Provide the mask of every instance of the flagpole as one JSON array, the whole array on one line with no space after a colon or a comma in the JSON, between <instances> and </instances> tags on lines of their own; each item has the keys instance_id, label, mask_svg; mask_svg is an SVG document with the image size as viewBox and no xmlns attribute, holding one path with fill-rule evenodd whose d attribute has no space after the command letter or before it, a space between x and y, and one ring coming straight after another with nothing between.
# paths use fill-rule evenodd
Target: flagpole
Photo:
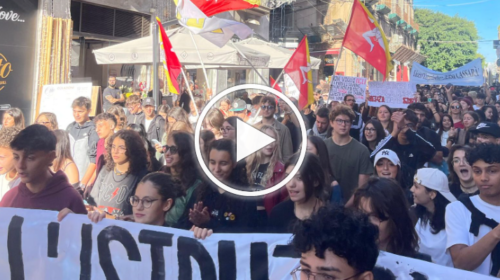
<instances>
[{"instance_id":1,"label":"flagpole","mask_svg":"<svg viewBox=\"0 0 500 280\"><path fill-rule=\"evenodd\" d=\"M207 88L207 89L210 88L209 85L209 81L205 66L200 53L197 45L195 41L191 30L188 29L189 31L190 36L193 43L197 52L200 62L202 66L203 72L205 77Z\"/></svg>"},{"instance_id":2,"label":"flagpole","mask_svg":"<svg viewBox=\"0 0 500 280\"><path fill-rule=\"evenodd\" d=\"M282 70L280 74L277 78L272 86L273 89L274 87L278 82L279 80L282 76L284 72L284 70Z\"/></svg>"},{"instance_id":3,"label":"flagpole","mask_svg":"<svg viewBox=\"0 0 500 280\"><path fill-rule=\"evenodd\" d=\"M189 82L185 73L183 69L181 67L181 72L183 76L186 85L187 91L188 89L189 94L194 106L197 116L199 116L199 114L194 98L190 88Z\"/></svg>"},{"instance_id":4,"label":"flagpole","mask_svg":"<svg viewBox=\"0 0 500 280\"><path fill-rule=\"evenodd\" d=\"M233 46L244 59L249 63L252 68L262 80L264 83L264 84L269 86L269 82L265 80L262 76L257 70L254 66L249 60L237 47L231 39L231 42Z\"/></svg>"}]
</instances>

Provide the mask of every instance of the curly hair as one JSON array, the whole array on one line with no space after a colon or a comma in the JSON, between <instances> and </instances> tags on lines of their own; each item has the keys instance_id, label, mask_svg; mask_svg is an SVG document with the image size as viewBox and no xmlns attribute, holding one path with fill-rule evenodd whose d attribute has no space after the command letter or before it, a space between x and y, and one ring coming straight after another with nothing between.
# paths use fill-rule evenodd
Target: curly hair
<instances>
[{"instance_id":1,"label":"curly hair","mask_svg":"<svg viewBox=\"0 0 500 280\"><path fill-rule=\"evenodd\" d=\"M9 148L10 148L10 144L14 139L20 132L22 129L19 127L13 126L15 127L5 127L0 130L0 147Z\"/></svg>"},{"instance_id":2,"label":"curly hair","mask_svg":"<svg viewBox=\"0 0 500 280\"><path fill-rule=\"evenodd\" d=\"M490 164L496 163L500 163L500 145L493 144L489 143L484 143L486 144L480 144L478 145L468 153L466 155L467 160L471 166L476 162L480 160L482 160L487 163Z\"/></svg>"},{"instance_id":3,"label":"curly hair","mask_svg":"<svg viewBox=\"0 0 500 280\"><path fill-rule=\"evenodd\" d=\"M352 123L355 120L356 116L353 110L348 106L339 104L330 112L329 119L330 121L334 121L336 117L338 117L339 115L343 115L348 116Z\"/></svg>"},{"instance_id":4,"label":"curly hair","mask_svg":"<svg viewBox=\"0 0 500 280\"><path fill-rule=\"evenodd\" d=\"M414 228L410 215L408 202L402 189L394 179L381 178L372 176L369 180L366 186L357 189L354 194L354 204L357 209L361 209L361 198L370 199L372 214L381 220L388 221L389 239L387 251L391 253L409 257L414 257L418 248L418 236Z\"/></svg>"},{"instance_id":5,"label":"curly hair","mask_svg":"<svg viewBox=\"0 0 500 280\"><path fill-rule=\"evenodd\" d=\"M362 273L368 271L372 271L375 266L379 253L377 245L378 233L377 227L370 223L367 215L339 206L329 206L320 208L318 212L314 214L308 219L296 224L293 231L294 235L291 243L299 253L305 253L314 249L317 257L324 259L326 251L330 250L337 256L346 260L348 264L358 273Z\"/></svg>"},{"instance_id":6,"label":"curly hair","mask_svg":"<svg viewBox=\"0 0 500 280\"><path fill-rule=\"evenodd\" d=\"M145 148L144 143L140 135L136 132L132 130L121 130L111 136L106 146L106 169L109 171L114 170L115 164L112 158L112 146L115 139L118 138L123 139L125 142L126 150L125 154L127 158L130 163L128 173L136 175L148 168L147 167L148 162L147 157L147 152Z\"/></svg>"}]
</instances>

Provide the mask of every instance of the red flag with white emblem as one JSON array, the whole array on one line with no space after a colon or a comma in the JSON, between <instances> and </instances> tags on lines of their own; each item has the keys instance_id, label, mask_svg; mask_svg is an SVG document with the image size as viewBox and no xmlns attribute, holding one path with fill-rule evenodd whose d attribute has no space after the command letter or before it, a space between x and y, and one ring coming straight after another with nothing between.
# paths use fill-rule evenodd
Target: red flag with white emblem
<instances>
[{"instance_id":1,"label":"red flag with white emblem","mask_svg":"<svg viewBox=\"0 0 500 280\"><path fill-rule=\"evenodd\" d=\"M284 69L284 72L291 78L293 82L300 92L298 100L299 105L299 109L301 110L308 105L314 102L312 79L312 67L310 59L308 43L307 36L304 36L298 47L291 57Z\"/></svg>"}]
</instances>

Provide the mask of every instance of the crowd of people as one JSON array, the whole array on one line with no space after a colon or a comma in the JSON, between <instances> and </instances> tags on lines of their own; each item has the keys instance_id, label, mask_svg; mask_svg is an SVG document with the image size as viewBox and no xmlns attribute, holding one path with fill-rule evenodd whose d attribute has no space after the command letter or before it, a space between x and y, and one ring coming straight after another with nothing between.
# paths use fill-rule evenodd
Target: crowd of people
<instances>
[{"instance_id":1,"label":"crowd of people","mask_svg":"<svg viewBox=\"0 0 500 280\"><path fill-rule=\"evenodd\" d=\"M22 111L14 107L4 113L0 139L0 206L59 211L60 221L69 213L87 214L94 223L106 218L191 230L196 238L206 239L213 233L294 233L293 244L302 255L301 266L291 273L298 280L301 275L327 278L372 279L379 250L487 275L500 276L500 130L499 123L500 101L495 90L488 88L457 88L441 86L419 86L415 101L405 109L394 109L384 105L374 109L366 103L356 105L354 96L348 93L342 102L330 102L320 89L314 94L315 100L296 117L289 105L270 94L239 92L220 102L220 107L210 108L204 120L197 118L206 103L201 97L191 97L185 89L172 106L156 104L154 98L133 95L126 99L114 88L115 77L110 77L104 100L104 112L90 119L91 101L83 96L75 99L71 107L60 110L73 110L74 121L64 130L59 128L55 112L42 112L36 118L35 123L26 127ZM243 160L236 161L237 119L248 123L277 140ZM308 151L298 173L282 189L264 196L248 199L228 193L209 180L200 167L204 164L218 180L237 189L251 191L267 189L280 182L295 168L301 148ZM298 118L303 118L307 128L307 139L301 139ZM194 127L202 121L199 143L194 140ZM198 162L194 146L199 145L205 161ZM297 100L290 98L297 107Z\"/></svg>"}]
</instances>

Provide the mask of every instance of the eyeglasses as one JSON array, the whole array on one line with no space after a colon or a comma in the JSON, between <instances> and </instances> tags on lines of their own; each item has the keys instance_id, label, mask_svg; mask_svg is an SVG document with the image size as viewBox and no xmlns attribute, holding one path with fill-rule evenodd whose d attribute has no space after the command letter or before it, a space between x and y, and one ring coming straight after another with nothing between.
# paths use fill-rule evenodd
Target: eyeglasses
<instances>
[{"instance_id":1,"label":"eyeglasses","mask_svg":"<svg viewBox=\"0 0 500 280\"><path fill-rule=\"evenodd\" d=\"M302 269L300 266L296 268L289 274L292 276L293 280L300 280L301 278L301 274L306 276L307 278L305 279L310 280L348 280L353 278L361 274L362 273L358 273L350 277L342 279L337 279L332 276L324 274L311 272L309 269Z\"/></svg>"},{"instance_id":2,"label":"eyeglasses","mask_svg":"<svg viewBox=\"0 0 500 280\"><path fill-rule=\"evenodd\" d=\"M468 163L466 159L467 158L461 158L463 159L458 158L454 158L456 159L452 159L454 160L452 161L454 165L461 164L459 163L464 163L464 165L468 165Z\"/></svg>"},{"instance_id":3,"label":"eyeglasses","mask_svg":"<svg viewBox=\"0 0 500 280\"><path fill-rule=\"evenodd\" d=\"M262 105L261 108L263 110L274 110L275 108L276 107L272 105L268 105L266 106L267 105Z\"/></svg>"},{"instance_id":4,"label":"eyeglasses","mask_svg":"<svg viewBox=\"0 0 500 280\"><path fill-rule=\"evenodd\" d=\"M172 145L173 146L164 145L162 148L164 153L167 153L170 149L170 153L173 154L177 154L178 152L178 148L176 146Z\"/></svg>"},{"instance_id":5,"label":"eyeglasses","mask_svg":"<svg viewBox=\"0 0 500 280\"><path fill-rule=\"evenodd\" d=\"M376 130L375 128L365 128L364 131L373 132L377 131Z\"/></svg>"},{"instance_id":6,"label":"eyeglasses","mask_svg":"<svg viewBox=\"0 0 500 280\"><path fill-rule=\"evenodd\" d=\"M125 148L127 147L122 146L118 146L112 145L111 148L112 151L116 151L115 150L119 152L120 153L125 153L127 149Z\"/></svg>"},{"instance_id":7,"label":"eyeglasses","mask_svg":"<svg viewBox=\"0 0 500 280\"><path fill-rule=\"evenodd\" d=\"M38 123L37 121L37 124L44 125L50 124L50 122L43 122L39 121Z\"/></svg>"},{"instance_id":8,"label":"eyeglasses","mask_svg":"<svg viewBox=\"0 0 500 280\"><path fill-rule=\"evenodd\" d=\"M347 99L346 102L354 102L356 100L352 99Z\"/></svg>"},{"instance_id":9,"label":"eyeglasses","mask_svg":"<svg viewBox=\"0 0 500 280\"><path fill-rule=\"evenodd\" d=\"M339 125L344 125L342 124L349 125L351 124L351 120L345 120L339 119L335 119L335 122Z\"/></svg>"},{"instance_id":10,"label":"eyeglasses","mask_svg":"<svg viewBox=\"0 0 500 280\"><path fill-rule=\"evenodd\" d=\"M135 196L131 196L129 200L130 200L130 204L134 207L138 207L141 202L142 202L143 207L147 209L151 207L153 202L154 202L160 199L140 199L139 197Z\"/></svg>"},{"instance_id":11,"label":"eyeglasses","mask_svg":"<svg viewBox=\"0 0 500 280\"><path fill-rule=\"evenodd\" d=\"M225 127L221 127L220 130L221 133L228 132L235 129L232 128L230 127L223 128Z\"/></svg>"},{"instance_id":12,"label":"eyeglasses","mask_svg":"<svg viewBox=\"0 0 500 280\"><path fill-rule=\"evenodd\" d=\"M460 105L455 105L457 106L451 106L451 109L460 109L461 108Z\"/></svg>"}]
</instances>

